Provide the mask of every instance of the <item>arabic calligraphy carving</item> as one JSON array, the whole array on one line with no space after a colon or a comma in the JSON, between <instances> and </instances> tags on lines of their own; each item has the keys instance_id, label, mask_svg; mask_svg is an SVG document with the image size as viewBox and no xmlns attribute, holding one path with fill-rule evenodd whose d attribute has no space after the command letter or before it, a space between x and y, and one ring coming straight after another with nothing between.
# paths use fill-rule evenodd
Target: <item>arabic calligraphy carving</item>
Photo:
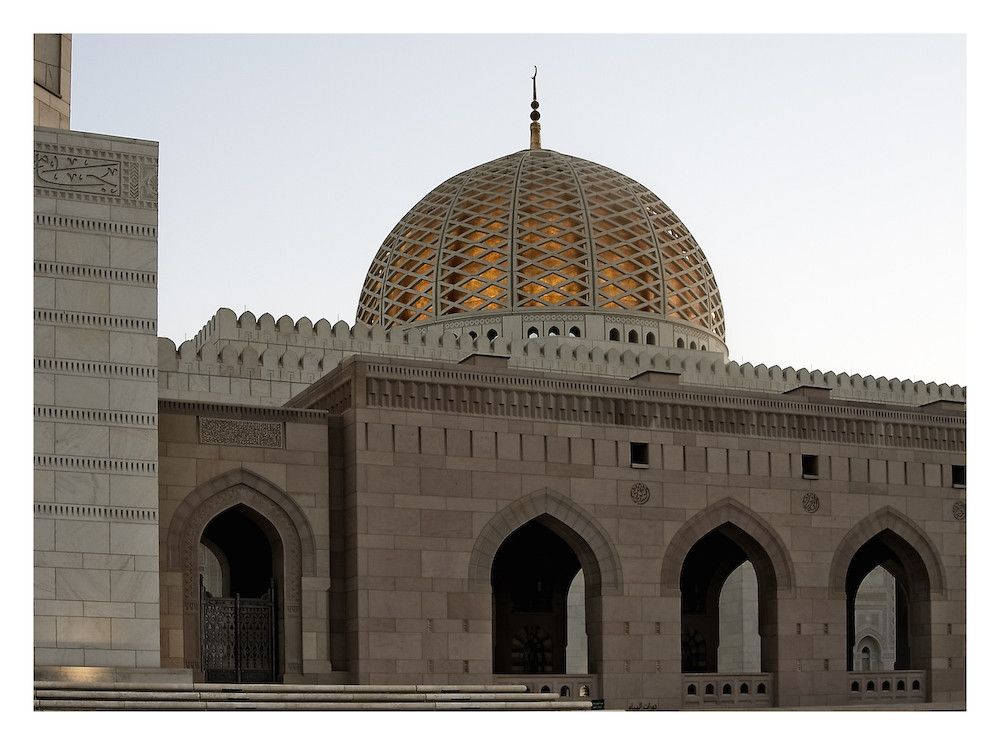
<instances>
[{"instance_id":1,"label":"arabic calligraphy carving","mask_svg":"<svg viewBox=\"0 0 1000 745\"><path fill-rule=\"evenodd\" d=\"M102 158L55 154L35 151L35 166L36 178L42 183L63 189L115 196L121 195L121 161Z\"/></svg>"}]
</instances>

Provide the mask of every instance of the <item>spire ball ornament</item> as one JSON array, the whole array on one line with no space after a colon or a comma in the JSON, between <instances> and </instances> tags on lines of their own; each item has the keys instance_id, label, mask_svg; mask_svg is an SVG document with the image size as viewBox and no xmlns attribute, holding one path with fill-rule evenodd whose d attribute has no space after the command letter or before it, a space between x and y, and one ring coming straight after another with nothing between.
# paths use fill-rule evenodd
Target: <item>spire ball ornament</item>
<instances>
[{"instance_id":1,"label":"spire ball ornament","mask_svg":"<svg viewBox=\"0 0 1000 745\"><path fill-rule=\"evenodd\" d=\"M540 130L539 118L540 120L539 104L537 100L537 87L536 83L537 73L537 66L533 66L535 71L532 77L533 97L531 104L531 109L530 118L532 122L530 129L530 149L535 150L541 149Z\"/></svg>"}]
</instances>

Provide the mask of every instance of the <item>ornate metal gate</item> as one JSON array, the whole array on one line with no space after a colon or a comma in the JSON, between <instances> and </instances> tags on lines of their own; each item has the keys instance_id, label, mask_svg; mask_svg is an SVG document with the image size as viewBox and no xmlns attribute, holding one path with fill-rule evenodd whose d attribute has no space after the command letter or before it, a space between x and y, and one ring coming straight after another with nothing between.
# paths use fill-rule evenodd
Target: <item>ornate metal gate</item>
<instances>
[{"instance_id":1,"label":"ornate metal gate","mask_svg":"<svg viewBox=\"0 0 1000 745\"><path fill-rule=\"evenodd\" d=\"M260 598L224 597L215 598L209 595L201 585L201 618L202 666L206 682L234 682L247 683L275 681L275 665L276 634L274 592L273 586Z\"/></svg>"}]
</instances>

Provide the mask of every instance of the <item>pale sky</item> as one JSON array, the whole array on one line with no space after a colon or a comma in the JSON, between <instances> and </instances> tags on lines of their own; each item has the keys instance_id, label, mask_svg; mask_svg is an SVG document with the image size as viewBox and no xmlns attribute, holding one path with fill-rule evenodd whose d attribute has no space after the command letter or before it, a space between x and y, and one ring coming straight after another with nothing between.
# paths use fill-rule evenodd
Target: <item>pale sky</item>
<instances>
[{"instance_id":1,"label":"pale sky","mask_svg":"<svg viewBox=\"0 0 1000 745\"><path fill-rule=\"evenodd\" d=\"M960 35L73 35L72 127L77 130L159 141L159 334L179 343L195 334L219 308L353 323L363 278L382 240L415 202L453 174L528 146L532 72L537 64L543 147L601 163L643 183L668 204L694 234L713 267L725 307L730 358L742 362L965 384L965 38Z\"/></svg>"}]
</instances>

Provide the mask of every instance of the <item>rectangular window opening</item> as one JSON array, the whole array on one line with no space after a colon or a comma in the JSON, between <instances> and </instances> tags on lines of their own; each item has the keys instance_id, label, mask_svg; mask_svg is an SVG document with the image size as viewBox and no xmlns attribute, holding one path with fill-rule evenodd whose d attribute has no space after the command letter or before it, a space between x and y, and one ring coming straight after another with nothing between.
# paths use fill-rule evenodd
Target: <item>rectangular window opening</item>
<instances>
[{"instance_id":1,"label":"rectangular window opening","mask_svg":"<svg viewBox=\"0 0 1000 745\"><path fill-rule=\"evenodd\" d=\"M631 467L636 468L649 468L649 443L637 442L630 442Z\"/></svg>"},{"instance_id":2,"label":"rectangular window opening","mask_svg":"<svg viewBox=\"0 0 1000 745\"><path fill-rule=\"evenodd\" d=\"M963 488L966 486L966 465L952 465L952 484L954 487Z\"/></svg>"},{"instance_id":3,"label":"rectangular window opening","mask_svg":"<svg viewBox=\"0 0 1000 745\"><path fill-rule=\"evenodd\" d=\"M804 454L801 456L802 468L802 474L803 478L819 478L819 461L817 455L810 455Z\"/></svg>"}]
</instances>

